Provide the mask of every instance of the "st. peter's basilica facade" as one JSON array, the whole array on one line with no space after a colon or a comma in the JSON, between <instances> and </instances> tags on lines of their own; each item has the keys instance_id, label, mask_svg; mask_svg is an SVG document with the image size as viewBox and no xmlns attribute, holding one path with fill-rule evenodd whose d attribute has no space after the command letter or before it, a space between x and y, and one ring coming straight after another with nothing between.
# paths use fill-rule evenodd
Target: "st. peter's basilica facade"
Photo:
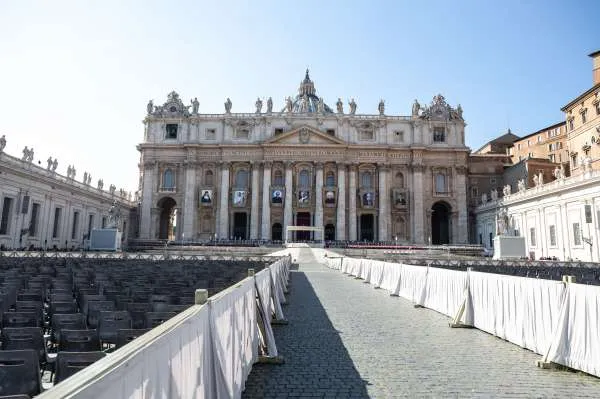
<instances>
[{"instance_id":1,"label":"st. peter's basilica facade","mask_svg":"<svg viewBox=\"0 0 600 399\"><path fill-rule=\"evenodd\" d=\"M386 113L384 101L379 102L376 114L359 114L354 100L350 101L346 110L340 99L332 108L319 98L307 71L295 98L288 97L281 112L274 110L272 98L256 101L254 113L233 113L232 101L227 99L223 114L200 114L196 98L187 107L173 91L163 105L148 104L143 143L139 144L141 180L140 239L169 238L190 241L203 241L217 239L285 240L287 227L310 226L315 228L289 232L288 239L307 240L391 241L421 244L468 243L467 178L469 149L465 145L465 126L460 105L454 108L447 104L443 96L437 94L429 105L422 106L415 99L410 116L391 116Z\"/></svg>"}]
</instances>

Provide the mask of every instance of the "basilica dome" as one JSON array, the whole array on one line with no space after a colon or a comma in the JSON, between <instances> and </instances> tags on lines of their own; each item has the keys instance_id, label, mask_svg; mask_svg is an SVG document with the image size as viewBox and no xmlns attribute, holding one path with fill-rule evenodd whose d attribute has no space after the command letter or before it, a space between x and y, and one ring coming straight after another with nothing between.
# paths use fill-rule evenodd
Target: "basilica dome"
<instances>
[{"instance_id":1,"label":"basilica dome","mask_svg":"<svg viewBox=\"0 0 600 399\"><path fill-rule=\"evenodd\" d=\"M304 80L300 84L297 95L293 101L290 96L286 101L286 105L282 111L282 112L303 113L333 113L332 109L327 105L323 103L323 99L317 96L313 81L309 78L309 71L307 68Z\"/></svg>"}]
</instances>

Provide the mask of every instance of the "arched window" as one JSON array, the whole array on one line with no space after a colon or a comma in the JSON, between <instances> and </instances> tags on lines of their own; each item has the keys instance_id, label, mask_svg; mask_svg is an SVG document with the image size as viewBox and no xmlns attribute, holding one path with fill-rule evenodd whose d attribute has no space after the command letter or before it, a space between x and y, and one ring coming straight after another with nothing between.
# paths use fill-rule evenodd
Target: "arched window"
<instances>
[{"instance_id":1,"label":"arched window","mask_svg":"<svg viewBox=\"0 0 600 399\"><path fill-rule=\"evenodd\" d=\"M273 181L275 186L282 186L284 185L284 181L283 174L281 170L276 170L274 173L274 177Z\"/></svg>"},{"instance_id":2,"label":"arched window","mask_svg":"<svg viewBox=\"0 0 600 399\"><path fill-rule=\"evenodd\" d=\"M211 170L207 170L205 173L204 185L211 186L213 185L213 173Z\"/></svg>"},{"instance_id":3,"label":"arched window","mask_svg":"<svg viewBox=\"0 0 600 399\"><path fill-rule=\"evenodd\" d=\"M402 173L401 172L397 172L395 176L395 186L399 188L403 188L404 186L404 177Z\"/></svg>"},{"instance_id":4,"label":"arched window","mask_svg":"<svg viewBox=\"0 0 600 399\"><path fill-rule=\"evenodd\" d=\"M235 187L238 188L247 188L248 186L248 171L243 169L242 170L238 170L236 173L235 182Z\"/></svg>"},{"instance_id":5,"label":"arched window","mask_svg":"<svg viewBox=\"0 0 600 399\"><path fill-rule=\"evenodd\" d=\"M335 186L335 177L334 173L330 171L330 172L327 173L326 178L326 186Z\"/></svg>"},{"instance_id":6,"label":"arched window","mask_svg":"<svg viewBox=\"0 0 600 399\"><path fill-rule=\"evenodd\" d=\"M163 178L163 189L167 191L173 191L175 188L175 182L173 173L171 169L167 169L164 171Z\"/></svg>"},{"instance_id":7,"label":"arched window","mask_svg":"<svg viewBox=\"0 0 600 399\"><path fill-rule=\"evenodd\" d=\"M371 172L367 171L361 173L361 184L363 188L372 188L372 176Z\"/></svg>"},{"instance_id":8,"label":"arched window","mask_svg":"<svg viewBox=\"0 0 600 399\"><path fill-rule=\"evenodd\" d=\"M309 172L306 170L302 170L299 175L299 186L302 188L308 188L309 186Z\"/></svg>"}]
</instances>

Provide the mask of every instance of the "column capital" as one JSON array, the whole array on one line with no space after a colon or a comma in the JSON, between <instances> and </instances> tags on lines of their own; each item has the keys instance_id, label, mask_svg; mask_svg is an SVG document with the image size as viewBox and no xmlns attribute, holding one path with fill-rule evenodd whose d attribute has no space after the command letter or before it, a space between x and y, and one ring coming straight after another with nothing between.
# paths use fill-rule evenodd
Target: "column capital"
<instances>
[{"instance_id":1,"label":"column capital","mask_svg":"<svg viewBox=\"0 0 600 399\"><path fill-rule=\"evenodd\" d=\"M390 169L391 165L388 163L378 163L377 166L378 170L381 171L388 171Z\"/></svg>"},{"instance_id":2,"label":"column capital","mask_svg":"<svg viewBox=\"0 0 600 399\"><path fill-rule=\"evenodd\" d=\"M269 160L262 160L261 162L264 168L272 168L273 165L273 161Z\"/></svg>"},{"instance_id":3,"label":"column capital","mask_svg":"<svg viewBox=\"0 0 600 399\"><path fill-rule=\"evenodd\" d=\"M289 169L291 169L293 167L294 163L293 161L284 161L284 163L286 170Z\"/></svg>"},{"instance_id":4,"label":"column capital","mask_svg":"<svg viewBox=\"0 0 600 399\"><path fill-rule=\"evenodd\" d=\"M323 162L314 162L315 168L318 170L322 170L324 166Z\"/></svg>"},{"instance_id":5,"label":"column capital","mask_svg":"<svg viewBox=\"0 0 600 399\"><path fill-rule=\"evenodd\" d=\"M227 161L220 160L219 162L218 160L218 166L223 169L229 169L230 165L231 167L231 162Z\"/></svg>"},{"instance_id":6,"label":"column capital","mask_svg":"<svg viewBox=\"0 0 600 399\"><path fill-rule=\"evenodd\" d=\"M410 170L414 171L412 172L416 172L420 173L424 171L425 169L425 165L421 164L410 164Z\"/></svg>"},{"instance_id":7,"label":"column capital","mask_svg":"<svg viewBox=\"0 0 600 399\"><path fill-rule=\"evenodd\" d=\"M359 164L358 162L349 162L348 165L350 171L352 172L356 172L358 168Z\"/></svg>"},{"instance_id":8,"label":"column capital","mask_svg":"<svg viewBox=\"0 0 600 399\"><path fill-rule=\"evenodd\" d=\"M457 174L462 175L466 175L468 170L468 167L464 165L458 165L460 166L455 166L455 171L456 169Z\"/></svg>"}]
</instances>

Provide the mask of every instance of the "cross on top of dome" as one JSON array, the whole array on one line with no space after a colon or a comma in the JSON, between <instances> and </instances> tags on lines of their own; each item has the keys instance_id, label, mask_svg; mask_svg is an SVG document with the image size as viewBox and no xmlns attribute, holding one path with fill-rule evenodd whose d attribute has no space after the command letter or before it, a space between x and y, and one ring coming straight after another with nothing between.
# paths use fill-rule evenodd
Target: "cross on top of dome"
<instances>
[{"instance_id":1,"label":"cross on top of dome","mask_svg":"<svg viewBox=\"0 0 600 399\"><path fill-rule=\"evenodd\" d=\"M307 67L304 80L301 83L298 92L300 96L309 95L316 95L316 90L314 86L314 84L311 80L309 74L309 70Z\"/></svg>"}]
</instances>

